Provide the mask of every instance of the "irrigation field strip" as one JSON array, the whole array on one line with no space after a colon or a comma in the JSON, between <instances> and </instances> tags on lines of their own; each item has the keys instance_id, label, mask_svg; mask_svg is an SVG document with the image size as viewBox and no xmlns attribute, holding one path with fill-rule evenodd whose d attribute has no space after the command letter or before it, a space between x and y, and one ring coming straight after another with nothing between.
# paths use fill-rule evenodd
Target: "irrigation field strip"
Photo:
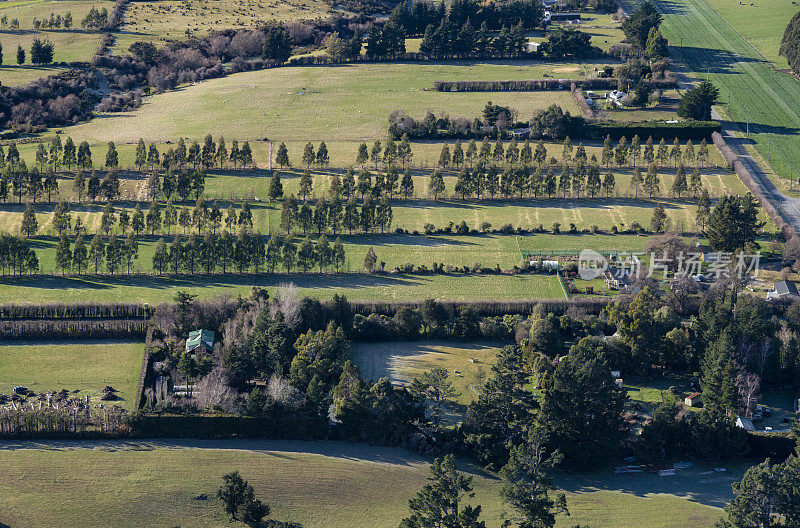
<instances>
[{"instance_id":1,"label":"irrigation field strip","mask_svg":"<svg viewBox=\"0 0 800 528\"><path fill-rule=\"evenodd\" d=\"M678 37L697 45L698 38L702 44L704 33L724 44L721 48L746 60L736 62L735 67L742 73L732 74L710 72L708 52L696 45L691 51L681 47L682 54L696 74L702 74L702 64L706 65L708 77L713 76L728 94L729 100L732 92L754 94L747 105L738 101L738 105L744 109L744 116L737 116L736 108L730 103L728 112L732 118L739 117L750 122L752 116L764 121L783 122L783 127L790 123L792 127L800 125L800 115L775 91L775 86L785 85L785 81L796 82L794 78L789 79L773 69L770 64L750 42L739 33L709 5L703 0L686 0L682 3L693 15L680 14L672 4L657 3L660 11L668 16L666 25L678 33ZM780 168L785 172L794 172L794 164L786 151L799 150L788 138L776 137L773 132L766 131L761 123L750 123L754 130L767 144L767 152L757 146L759 152L772 162L777 161L770 155L773 150L782 157ZM748 83L748 78L753 80L760 89L755 91ZM787 148L781 148L778 144L774 150L771 143L784 143ZM775 110L782 110L783 116L779 115Z\"/></svg>"}]
</instances>

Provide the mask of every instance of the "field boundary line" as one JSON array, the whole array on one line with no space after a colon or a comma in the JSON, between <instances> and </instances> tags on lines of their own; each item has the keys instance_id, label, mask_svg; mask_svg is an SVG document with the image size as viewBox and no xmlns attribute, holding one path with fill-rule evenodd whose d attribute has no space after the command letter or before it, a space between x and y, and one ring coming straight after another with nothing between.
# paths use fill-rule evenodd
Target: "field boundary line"
<instances>
[{"instance_id":1,"label":"field boundary line","mask_svg":"<svg viewBox=\"0 0 800 528\"><path fill-rule=\"evenodd\" d=\"M557 271L556 274L558 278L558 279L566 300L570 302L570 298L565 285L562 277L560 271Z\"/></svg>"}]
</instances>

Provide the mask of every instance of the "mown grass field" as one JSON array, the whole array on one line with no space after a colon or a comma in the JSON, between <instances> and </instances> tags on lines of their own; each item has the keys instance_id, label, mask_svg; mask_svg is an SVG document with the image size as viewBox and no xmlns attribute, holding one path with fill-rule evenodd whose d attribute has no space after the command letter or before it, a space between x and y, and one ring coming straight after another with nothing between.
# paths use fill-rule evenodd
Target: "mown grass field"
<instances>
[{"instance_id":1,"label":"mown grass field","mask_svg":"<svg viewBox=\"0 0 800 528\"><path fill-rule=\"evenodd\" d=\"M294 521L306 528L355 527L394 528L408 513L407 500L426 483L427 461L406 450L329 442L189 441L185 442L99 442L92 448L65 443L30 444L0 443L0 522L16 528L78 528L161 526L190 526L200 528L224 526L229 523L215 494L224 473L237 470L254 486L257 496L271 506L273 519ZM595 527L712 528L722 510L710 505L730 496L729 483L712 483L697 491L687 479L674 478L674 486L655 476L628 477L627 482L604 484L605 476L571 476L557 479L567 490L571 517L559 516L557 526L563 528L581 524ZM475 496L471 501L482 506L482 519L491 527L501 524L501 512L506 510L499 498L499 481L495 476L462 464L461 469L474 474ZM204 494L209 500L193 499Z\"/></svg>"},{"instance_id":2,"label":"mown grass field","mask_svg":"<svg viewBox=\"0 0 800 528\"><path fill-rule=\"evenodd\" d=\"M373 275L357 274L325 275L278 274L265 275L189 277L117 276L70 278L17 277L0 279L0 297L7 303L38 304L53 302L139 302L146 303L171 302L179 290L206 298L218 295L249 297L254 286L265 288L274 293L274 289L282 284L293 282L299 287L301 296L329 299L335 294L343 295L352 300L379 300L416 301L431 298L443 300L504 300L527 299L562 299L563 293L557 277L547 275L493 275L475 276L453 275Z\"/></svg>"},{"instance_id":3,"label":"mown grass field","mask_svg":"<svg viewBox=\"0 0 800 528\"><path fill-rule=\"evenodd\" d=\"M184 40L189 37L201 37L211 31L238 28L254 28L268 21L280 21L285 22L323 18L330 14L331 10L329 5L319 0L246 0L242 1L218 0L161 0L153 1L132 2L127 8L125 22L119 34L116 49L123 53L135 41L154 41L158 46L169 40Z\"/></svg>"},{"instance_id":4,"label":"mown grass field","mask_svg":"<svg viewBox=\"0 0 800 528\"><path fill-rule=\"evenodd\" d=\"M397 108L416 118L423 118L427 110L452 116L479 117L487 101L509 106L518 111L520 120L528 120L535 111L556 104L576 114L579 110L569 91L522 93L448 93L432 91L435 80L487 79L492 80L539 78L544 71L551 71L568 65L516 61L502 62L465 61L461 62L431 63L354 64L316 67L288 67L236 74L203 82L174 91L147 98L142 107L134 112L116 114L64 129L72 138L97 142L135 143L141 135L148 141L176 141L180 137L234 135L241 139L269 138L275 141L296 140L355 140L386 137L388 115Z\"/></svg>"},{"instance_id":5,"label":"mown grass field","mask_svg":"<svg viewBox=\"0 0 800 528\"><path fill-rule=\"evenodd\" d=\"M704 0L675 0L668 2L660 0L656 3L665 15L662 31L685 61L689 69L703 77L707 76L721 91L720 103L725 103L724 111L744 129L746 120L750 121L750 128L759 150L782 178L800 175L796 161L800 156L800 144L796 137L800 122L800 112L795 101L800 100L800 83L791 76L777 72L767 60ZM778 40L786 27L774 22L766 26L753 15L754 27L763 27L757 31L766 34L768 30ZM734 5L726 1L723 13L755 8ZM773 2L765 3L763 9L771 9Z\"/></svg>"},{"instance_id":6,"label":"mown grass field","mask_svg":"<svg viewBox=\"0 0 800 528\"><path fill-rule=\"evenodd\" d=\"M456 344L436 341L419 341L417 342L400 342L357 344L351 347L351 356L365 378L375 381L383 377L389 378L393 383L406 384L417 378L425 371L440 367L445 368L450 375L450 380L459 394L452 400L462 405L468 405L477 397L479 389L491 374L491 369L502 344L485 342Z\"/></svg>"},{"instance_id":7,"label":"mown grass field","mask_svg":"<svg viewBox=\"0 0 800 528\"><path fill-rule=\"evenodd\" d=\"M768 60L772 62L779 68L788 68L787 59L778 55L781 40L785 29L790 20L800 9L795 0L773 0L758 2L740 2L740 0L707 0L710 6L715 10L738 32L746 39Z\"/></svg>"},{"instance_id":8,"label":"mown grass field","mask_svg":"<svg viewBox=\"0 0 800 528\"><path fill-rule=\"evenodd\" d=\"M99 403L103 388L108 385L116 389L121 400L106 403L132 409L142 361L143 344L136 342L102 340L98 341L68 342L49 342L33 341L27 342L7 341L0 344L0 393L9 395L14 386L23 385L36 392L68 390L81 391L72 396L82 397L89 395L92 400Z\"/></svg>"},{"instance_id":9,"label":"mown grass field","mask_svg":"<svg viewBox=\"0 0 800 528\"><path fill-rule=\"evenodd\" d=\"M4 86L19 86L43 77L53 75L66 70L65 68L54 66L41 67L28 65L23 67L20 67L15 65L8 65L0 66L0 82Z\"/></svg>"},{"instance_id":10,"label":"mown grass field","mask_svg":"<svg viewBox=\"0 0 800 528\"><path fill-rule=\"evenodd\" d=\"M431 268L434 262L455 266L471 266L479 261L484 267L494 268L497 264L506 270L520 264L521 260L517 237L513 235L455 236L370 235L349 236L343 235L342 240L345 246L346 260L344 267L345 271L361 271L365 255L371 246L380 260L385 262L387 271L408 262ZM38 239L30 241L30 246L36 250L42 272L59 273L55 266L55 239ZM152 258L159 237L148 236L139 241L139 256L133 272L152 272ZM541 238L540 246L560 245L561 240L567 241L568 236L534 235ZM595 243L591 234L580 237L570 237L577 240L569 244L581 245L580 238L590 247L605 246L607 242ZM165 236L164 240L169 244L175 236ZM294 242L299 243L302 236L297 236ZM318 237L313 233L312 241ZM621 241L622 246L629 245Z\"/></svg>"}]
</instances>

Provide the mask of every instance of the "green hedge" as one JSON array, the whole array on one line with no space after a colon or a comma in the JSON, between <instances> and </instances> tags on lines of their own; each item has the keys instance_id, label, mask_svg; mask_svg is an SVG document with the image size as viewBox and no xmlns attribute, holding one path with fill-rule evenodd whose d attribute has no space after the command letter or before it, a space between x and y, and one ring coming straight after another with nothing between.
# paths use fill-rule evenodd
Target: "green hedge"
<instances>
[{"instance_id":1,"label":"green hedge","mask_svg":"<svg viewBox=\"0 0 800 528\"><path fill-rule=\"evenodd\" d=\"M781 461L785 459L794 452L796 445L795 439L787 432L775 433L753 432L749 432L748 435L750 441L751 453L760 458L764 458L768 457L775 461Z\"/></svg>"},{"instance_id":2,"label":"green hedge","mask_svg":"<svg viewBox=\"0 0 800 528\"><path fill-rule=\"evenodd\" d=\"M135 424L136 434L141 437L154 437L223 438L239 437L281 439L321 439L327 436L328 428L327 419L312 417L299 413L295 415L281 414L265 417L249 417L233 415L188 415L144 414L137 417Z\"/></svg>"},{"instance_id":3,"label":"green hedge","mask_svg":"<svg viewBox=\"0 0 800 528\"><path fill-rule=\"evenodd\" d=\"M603 139L609 134L615 141L624 136L629 140L637 134L643 142L651 135L655 141L659 141L663 138L667 141L673 141L676 137L680 140L686 140L690 139L698 141L704 139L711 141L713 133L721 131L721 124L716 121L682 121L675 123L668 123L660 121L628 122L603 122L586 124L586 136L596 139Z\"/></svg>"}]
</instances>

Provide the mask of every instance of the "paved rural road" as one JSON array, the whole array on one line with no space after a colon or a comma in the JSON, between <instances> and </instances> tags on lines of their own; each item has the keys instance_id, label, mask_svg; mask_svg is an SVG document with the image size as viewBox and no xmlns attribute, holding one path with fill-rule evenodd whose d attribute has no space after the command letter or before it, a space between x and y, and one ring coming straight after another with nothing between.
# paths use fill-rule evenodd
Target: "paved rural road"
<instances>
[{"instance_id":1,"label":"paved rural road","mask_svg":"<svg viewBox=\"0 0 800 528\"><path fill-rule=\"evenodd\" d=\"M773 204L783 217L786 222L793 226L796 232L800 235L800 198L791 197L780 192L761 167L747 150L745 144L746 140L741 137L743 134L736 123L722 119L716 111L712 109L712 119L720 121L722 126L722 134L727 144L739 158L742 163L749 171L761 189L767 199Z\"/></svg>"},{"instance_id":2,"label":"paved rural road","mask_svg":"<svg viewBox=\"0 0 800 528\"><path fill-rule=\"evenodd\" d=\"M721 133L726 142L752 176L761 189L764 195L779 212L786 222L792 226L796 233L800 234L800 198L791 197L780 192L761 166L747 150L746 145L749 140L742 137L744 133L735 122L724 119L712 108L712 119L721 122ZM688 75L684 65L675 68L679 90L687 90L694 86L694 79Z\"/></svg>"},{"instance_id":3,"label":"paved rural road","mask_svg":"<svg viewBox=\"0 0 800 528\"><path fill-rule=\"evenodd\" d=\"M722 126L722 134L726 142L743 164L749 171L767 199L773 204L787 223L793 227L796 233L800 236L800 199L788 196L779 191L756 160L750 154L746 147L746 140L742 138L744 134L737 124L723 119L716 111L712 110L712 119L720 121ZM673 48L673 57L679 88L683 90L690 88L694 85L694 78L687 74L686 63L680 55L676 56ZM629 0L617 0L618 4L628 16L631 13L636 2ZM663 12L662 6L657 3L657 7Z\"/></svg>"}]
</instances>

